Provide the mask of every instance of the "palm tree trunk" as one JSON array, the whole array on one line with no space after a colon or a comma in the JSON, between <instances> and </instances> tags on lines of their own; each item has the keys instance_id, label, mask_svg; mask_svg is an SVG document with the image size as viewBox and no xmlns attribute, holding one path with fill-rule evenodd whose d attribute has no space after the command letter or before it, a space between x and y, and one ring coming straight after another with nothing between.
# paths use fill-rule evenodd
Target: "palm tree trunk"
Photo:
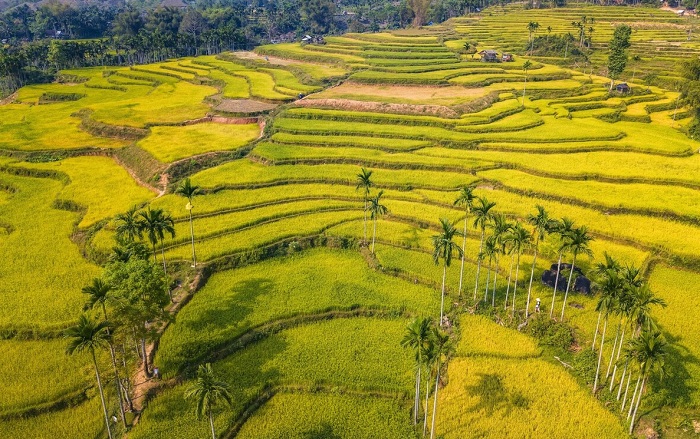
<instances>
[{"instance_id":1,"label":"palm tree trunk","mask_svg":"<svg viewBox=\"0 0 700 439\"><path fill-rule=\"evenodd\" d=\"M445 293L446 271L446 264L444 264L443 267L442 288L441 299L440 320L440 326L444 325L443 324L443 319L444 299Z\"/></svg>"},{"instance_id":2,"label":"palm tree trunk","mask_svg":"<svg viewBox=\"0 0 700 439\"><path fill-rule=\"evenodd\" d=\"M508 282L505 300L504 306L504 310L507 310L510 286L512 277L514 261L515 260L515 256L513 253L511 256L511 262L509 270Z\"/></svg>"},{"instance_id":3,"label":"palm tree trunk","mask_svg":"<svg viewBox=\"0 0 700 439\"><path fill-rule=\"evenodd\" d=\"M146 377L150 377L149 366L148 361L148 357L147 353L146 348L145 338L141 337L141 347L143 356L142 361L143 359L143 363L144 373Z\"/></svg>"},{"instance_id":4,"label":"palm tree trunk","mask_svg":"<svg viewBox=\"0 0 700 439\"><path fill-rule=\"evenodd\" d=\"M592 346L592 351L594 351L597 337L599 329L599 326L602 314L602 310L600 311L599 312L599 316L597 322L596 329L594 334L594 338Z\"/></svg>"},{"instance_id":5,"label":"palm tree trunk","mask_svg":"<svg viewBox=\"0 0 700 439\"><path fill-rule=\"evenodd\" d=\"M528 289L528 293L526 305L526 321L529 315L529 305L531 297L531 290L534 277L534 272L536 264L537 258L539 238L539 235L537 235L535 244L533 264L531 270L531 275Z\"/></svg>"},{"instance_id":6,"label":"palm tree trunk","mask_svg":"<svg viewBox=\"0 0 700 439\"><path fill-rule=\"evenodd\" d=\"M602 362L603 351L605 334L606 333L608 317L607 319L607 315L604 324L603 333L601 339L601 344L599 353L599 357L597 367L596 374L594 382L593 390L593 394L595 394L597 390L598 378L599 378L601 362Z\"/></svg>"},{"instance_id":7,"label":"palm tree trunk","mask_svg":"<svg viewBox=\"0 0 700 439\"><path fill-rule=\"evenodd\" d=\"M625 411L624 410L626 403L628 393L631 382L631 374L632 376L631 370L629 374L628 373L628 378L626 387L624 395L623 400L621 407L621 413Z\"/></svg>"},{"instance_id":8,"label":"palm tree trunk","mask_svg":"<svg viewBox=\"0 0 700 439\"><path fill-rule=\"evenodd\" d=\"M164 254L164 244L162 238L161 241L161 245L162 261L165 275L166 273L167 275L166 262Z\"/></svg>"},{"instance_id":9,"label":"palm tree trunk","mask_svg":"<svg viewBox=\"0 0 700 439\"><path fill-rule=\"evenodd\" d=\"M484 304L487 300L488 293L490 282L490 278L492 267L492 261L490 260L487 272L487 277L485 291L484 300Z\"/></svg>"},{"instance_id":10,"label":"palm tree trunk","mask_svg":"<svg viewBox=\"0 0 700 439\"><path fill-rule=\"evenodd\" d=\"M526 93L527 75L527 71L525 74L525 78L523 91L522 102L522 106L524 106L525 101L524 101Z\"/></svg>"},{"instance_id":11,"label":"palm tree trunk","mask_svg":"<svg viewBox=\"0 0 700 439\"><path fill-rule=\"evenodd\" d=\"M97 381L105 420L107 432L108 432L108 438L112 439L112 435L109 423L109 420L106 406L104 396L102 385L95 354L94 349L91 349L91 352L94 364Z\"/></svg>"},{"instance_id":12,"label":"palm tree trunk","mask_svg":"<svg viewBox=\"0 0 700 439\"><path fill-rule=\"evenodd\" d=\"M439 382L440 372L440 361L438 358L437 362L436 381L434 395L434 400L431 427L431 434L430 439L434 439L435 431L436 412L437 408L438 386Z\"/></svg>"},{"instance_id":13,"label":"palm tree trunk","mask_svg":"<svg viewBox=\"0 0 700 439\"><path fill-rule=\"evenodd\" d=\"M376 233L377 218L376 215L374 219L373 232L373 238L372 242L371 253L374 254L375 245Z\"/></svg>"},{"instance_id":14,"label":"palm tree trunk","mask_svg":"<svg viewBox=\"0 0 700 439\"><path fill-rule=\"evenodd\" d=\"M416 377L416 390L414 404L414 425L417 425L417 420L419 405L420 394L419 396L420 389L421 369L421 364L419 363L418 365Z\"/></svg>"},{"instance_id":15,"label":"palm tree trunk","mask_svg":"<svg viewBox=\"0 0 700 439\"><path fill-rule=\"evenodd\" d=\"M605 379L607 379L610 375L612 365L617 347L617 345L619 337L620 328L620 324L619 323L616 331L616 335L609 361L608 367L606 372Z\"/></svg>"},{"instance_id":16,"label":"palm tree trunk","mask_svg":"<svg viewBox=\"0 0 700 439\"><path fill-rule=\"evenodd\" d=\"M479 256L477 259L477 268L475 284L474 295L474 301L476 300L476 296L478 289L479 278L481 263L481 259ZM483 249L483 245L485 232L485 228L482 228L482 230L480 244L478 256L482 253Z\"/></svg>"},{"instance_id":17,"label":"palm tree trunk","mask_svg":"<svg viewBox=\"0 0 700 439\"><path fill-rule=\"evenodd\" d=\"M627 419L629 419L632 413L635 404L635 400L637 396L638 391L641 378L641 372L640 372L635 388L630 404L628 412Z\"/></svg>"},{"instance_id":18,"label":"palm tree trunk","mask_svg":"<svg viewBox=\"0 0 700 439\"><path fill-rule=\"evenodd\" d=\"M209 407L208 410L208 414L210 425L212 437L212 439L216 439L215 429L214 428L213 417L211 407Z\"/></svg>"},{"instance_id":19,"label":"palm tree trunk","mask_svg":"<svg viewBox=\"0 0 700 439\"><path fill-rule=\"evenodd\" d=\"M639 394L632 416L630 423L630 428L629 433L631 436L634 429L635 421L635 420L640 404L643 394L646 381L646 375L642 380L642 382Z\"/></svg>"},{"instance_id":20,"label":"palm tree trunk","mask_svg":"<svg viewBox=\"0 0 700 439\"><path fill-rule=\"evenodd\" d=\"M619 402L627 371L628 364L626 361L620 381L620 385L619 386L617 395L616 400Z\"/></svg>"},{"instance_id":21,"label":"palm tree trunk","mask_svg":"<svg viewBox=\"0 0 700 439\"><path fill-rule=\"evenodd\" d=\"M576 258L576 254L574 254L574 259L573 257L571 269L569 277L567 284L567 288L565 294L560 320L563 321L566 303L568 296L574 271Z\"/></svg>"},{"instance_id":22,"label":"palm tree trunk","mask_svg":"<svg viewBox=\"0 0 700 439\"><path fill-rule=\"evenodd\" d=\"M522 253L518 252L516 266L516 270L514 282L514 289L512 297L512 312L514 316L515 307L515 303L517 287L519 272L519 262L521 254Z\"/></svg>"},{"instance_id":23,"label":"palm tree trunk","mask_svg":"<svg viewBox=\"0 0 700 439\"><path fill-rule=\"evenodd\" d=\"M429 407L429 400L430 370L428 366L428 376L426 380L425 402L424 415L423 437L426 437L425 436L427 432L427 427Z\"/></svg>"},{"instance_id":24,"label":"palm tree trunk","mask_svg":"<svg viewBox=\"0 0 700 439\"><path fill-rule=\"evenodd\" d=\"M123 425L125 429L127 428L124 410L123 405L122 393L121 388L121 382L119 376L118 369L116 361L116 356L114 346L111 341L108 344L109 346L112 363L115 377L115 381L119 405L120 413ZM104 302L102 302L102 308L105 321L109 321L108 320L106 309ZM110 336L110 332L108 328L107 333Z\"/></svg>"},{"instance_id":25,"label":"palm tree trunk","mask_svg":"<svg viewBox=\"0 0 700 439\"><path fill-rule=\"evenodd\" d=\"M155 242L152 243L154 259L154 263L157 263L157 259L156 244Z\"/></svg>"},{"instance_id":26,"label":"palm tree trunk","mask_svg":"<svg viewBox=\"0 0 700 439\"><path fill-rule=\"evenodd\" d=\"M563 253L561 252L560 251L559 255L557 267L557 273L555 279L555 283L553 291L553 295L552 304L550 311L550 319L552 318L555 301L556 293L558 285L559 275L561 266L561 262Z\"/></svg>"},{"instance_id":27,"label":"palm tree trunk","mask_svg":"<svg viewBox=\"0 0 700 439\"><path fill-rule=\"evenodd\" d=\"M458 299L461 300L462 287L463 283L463 277L465 260L466 248L467 224L467 215L465 215L464 226L464 235L463 240L462 253L460 273L458 292Z\"/></svg>"},{"instance_id":28,"label":"palm tree trunk","mask_svg":"<svg viewBox=\"0 0 700 439\"><path fill-rule=\"evenodd\" d=\"M367 210L368 210L367 206L368 200L367 202L367 198L365 195L364 211L364 215L363 226L364 230L363 237L363 241L366 245L367 239Z\"/></svg>"},{"instance_id":29,"label":"palm tree trunk","mask_svg":"<svg viewBox=\"0 0 700 439\"><path fill-rule=\"evenodd\" d=\"M195 244L193 226L193 221L191 209L189 211L189 215L190 227L191 237L192 253L193 263L192 268L196 267L196 261Z\"/></svg>"},{"instance_id":30,"label":"palm tree trunk","mask_svg":"<svg viewBox=\"0 0 700 439\"><path fill-rule=\"evenodd\" d=\"M614 363L613 371L611 380L610 391L612 392L613 386L614 388L615 379L617 368L617 363L619 359L620 354L624 339L625 330L624 326L623 328L620 339L616 356Z\"/></svg>"},{"instance_id":31,"label":"palm tree trunk","mask_svg":"<svg viewBox=\"0 0 700 439\"><path fill-rule=\"evenodd\" d=\"M499 266L498 258L496 255L495 267L494 276L494 280L492 290L492 307L495 307L495 295L497 283L498 270Z\"/></svg>"}]
</instances>

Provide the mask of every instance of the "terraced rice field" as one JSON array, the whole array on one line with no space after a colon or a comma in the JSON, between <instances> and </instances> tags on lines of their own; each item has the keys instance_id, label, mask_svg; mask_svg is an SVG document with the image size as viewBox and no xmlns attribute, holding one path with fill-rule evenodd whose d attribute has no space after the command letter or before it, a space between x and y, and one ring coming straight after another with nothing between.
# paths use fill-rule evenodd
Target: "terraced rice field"
<instances>
[{"instance_id":1,"label":"terraced rice field","mask_svg":"<svg viewBox=\"0 0 700 439\"><path fill-rule=\"evenodd\" d=\"M418 30L327 37L325 45L276 44L245 53L198 57L130 68L66 70L77 82L36 85L20 89L15 102L0 107L0 246L6 262L0 269L0 358L0 388L10 388L0 396L0 437L104 437L89 358L64 356L61 332L79 316L84 300L79 289L101 273L115 243L116 216L134 206L166 209L174 219L175 238L165 237L162 250L179 291L177 315L161 335L152 359L162 374L128 438L200 437L208 434L208 422L198 421L184 394L199 363L212 362L217 375L232 385L233 404L214 411L215 427L222 437L412 437L410 416L415 372L412 354L399 346L407 324L416 316L439 316L442 267L434 265L432 240L442 216L462 226L466 212L453 204L460 186L476 184L475 194L496 202L495 211L522 221L541 204L553 218L569 217L594 235L593 256L576 260L586 274L609 253L624 263L641 266L653 289L670 306L655 313L664 334L673 344L669 380L651 382L651 392L664 396L643 401L644 425L651 425L659 412L699 419L697 347L694 287L700 280L699 144L684 135L685 108L676 109L677 91L630 80L632 95L608 94L609 78L556 65L559 61L534 57L527 75L523 69L528 20L557 33L569 31L570 22L584 15L595 17L593 64L600 61L614 22L634 22L632 53L653 61L649 70L675 75L669 64L677 55L655 56L655 48L682 47L684 56L696 53L694 37L680 46L669 44L685 37L683 18L647 8L582 7L525 12L516 4ZM500 308L515 292L507 277L511 259L505 256L488 272L486 264L476 269L480 234L468 217L463 291L456 262L447 270L446 310L454 324L450 332L457 344L443 372L438 401L437 435L444 437L624 437L624 422L532 337L493 322L492 316L473 315L473 298L489 293ZM362 194L354 188L361 166L372 170L372 196L380 189L389 212L368 225L370 240L376 223L375 255L359 245L364 238ZM589 350L596 325L595 297L574 293L566 310L579 350ZM549 312L553 291L536 280L557 258L558 241L551 236L540 244L532 292ZM465 41L516 53L516 62L487 64L460 52ZM173 190L185 177L203 190L191 202L198 266L192 269L188 201ZM522 257L514 303L518 315L524 314L532 257L528 249ZM243 108L251 102L274 108L271 113L220 111L216 108ZM662 425L669 437L687 437L677 422ZM109 368L109 357L101 356L100 367Z\"/></svg>"}]
</instances>

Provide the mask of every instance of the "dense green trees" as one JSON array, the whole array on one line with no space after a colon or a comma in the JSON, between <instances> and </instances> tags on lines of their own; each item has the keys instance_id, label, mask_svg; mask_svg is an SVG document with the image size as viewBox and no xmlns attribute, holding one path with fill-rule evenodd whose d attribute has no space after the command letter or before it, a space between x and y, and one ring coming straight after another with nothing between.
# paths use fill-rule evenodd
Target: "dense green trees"
<instances>
[{"instance_id":1,"label":"dense green trees","mask_svg":"<svg viewBox=\"0 0 700 439\"><path fill-rule=\"evenodd\" d=\"M628 58L627 50L630 46L630 38L632 30L628 25L623 24L616 27L614 33L609 45L608 68L608 74L611 79L610 87L610 91L612 91L614 84L614 82L624 70L626 66Z\"/></svg>"}]
</instances>

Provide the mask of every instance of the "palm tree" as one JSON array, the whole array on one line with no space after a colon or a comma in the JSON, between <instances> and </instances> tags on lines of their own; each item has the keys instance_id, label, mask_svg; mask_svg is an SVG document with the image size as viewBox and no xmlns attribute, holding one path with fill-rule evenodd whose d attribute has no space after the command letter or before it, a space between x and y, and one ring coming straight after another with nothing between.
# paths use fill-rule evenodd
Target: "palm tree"
<instances>
[{"instance_id":1,"label":"palm tree","mask_svg":"<svg viewBox=\"0 0 700 439\"><path fill-rule=\"evenodd\" d=\"M494 244L493 255L495 263L495 271L492 292L492 306L495 306L495 295L497 284L497 280L499 269L499 258L500 254L505 253L506 237L508 232L512 230L513 225L509 223L504 214L493 214L492 221Z\"/></svg>"},{"instance_id":2,"label":"palm tree","mask_svg":"<svg viewBox=\"0 0 700 439\"><path fill-rule=\"evenodd\" d=\"M641 333L639 337L631 341L629 347L629 356L633 358L638 365L641 379L641 384L636 402L636 404L633 397L630 408L634 407L634 411L630 410L629 418L631 413L630 427L629 434L632 434L638 409L642 398L647 381L651 374L658 373L661 379L665 376L665 357L667 353L668 344L661 333L657 330L646 330Z\"/></svg>"},{"instance_id":3,"label":"palm tree","mask_svg":"<svg viewBox=\"0 0 700 439\"><path fill-rule=\"evenodd\" d=\"M185 394L185 399L196 399L197 402L196 411L198 419L201 419L205 411L208 416L212 435L212 439L216 439L213 418L213 408L221 399L231 406L232 398L229 389L229 384L225 382L217 380L215 376L210 363L199 366L197 373L197 378L193 384L188 388Z\"/></svg>"},{"instance_id":4,"label":"palm tree","mask_svg":"<svg viewBox=\"0 0 700 439\"><path fill-rule=\"evenodd\" d=\"M483 255L480 255L480 258L488 258L489 264L488 262L487 277L484 297L484 301L486 303L489 289L491 272L493 264L493 261L498 251L497 246L498 248L497 239L493 236L491 236L486 239Z\"/></svg>"},{"instance_id":5,"label":"palm tree","mask_svg":"<svg viewBox=\"0 0 700 439\"><path fill-rule=\"evenodd\" d=\"M529 34L529 38L531 45L530 52L530 56L532 56L532 54L534 46L534 41L533 34L536 33L536 32L539 27L539 23L535 22L529 22L527 26Z\"/></svg>"},{"instance_id":6,"label":"palm tree","mask_svg":"<svg viewBox=\"0 0 700 439\"><path fill-rule=\"evenodd\" d=\"M527 76L528 70L532 67L532 63L528 60L523 64L523 68L525 76L523 92L522 100L522 104L524 107L525 101L526 90L527 80Z\"/></svg>"},{"instance_id":7,"label":"palm tree","mask_svg":"<svg viewBox=\"0 0 700 439\"><path fill-rule=\"evenodd\" d=\"M420 402L420 390L421 372L425 359L425 353L431 333L430 329L432 325L432 319L428 317L416 319L407 326L404 336L401 342L401 346L405 348L408 347L415 349L416 367L416 389L414 405L414 426L418 421L418 413Z\"/></svg>"},{"instance_id":8,"label":"palm tree","mask_svg":"<svg viewBox=\"0 0 700 439\"><path fill-rule=\"evenodd\" d=\"M89 351L92 357L96 375L106 426L109 438L112 439L112 435L100 375L95 352L96 349L104 347L110 340L109 323L105 321L97 322L94 321L84 314L78 318L77 324L65 330L65 337L69 339L69 343L66 352L69 355Z\"/></svg>"},{"instance_id":9,"label":"palm tree","mask_svg":"<svg viewBox=\"0 0 700 439\"><path fill-rule=\"evenodd\" d=\"M531 239L529 232L519 223L516 223L512 231L506 239L511 243L512 249L516 254L516 270L514 282L514 288L512 298L512 312L514 315L515 309L515 305L520 263L520 258L524 249L530 245Z\"/></svg>"},{"instance_id":10,"label":"palm tree","mask_svg":"<svg viewBox=\"0 0 700 439\"><path fill-rule=\"evenodd\" d=\"M604 254L605 262L601 262L597 264L593 273L600 277L605 278L609 275L610 272L614 273L619 274L621 269L621 265L611 256L606 252ZM596 309L599 313L596 328L594 334L594 339L592 345L592 349L594 352L595 348L596 342L599 331L599 327L602 315L603 308L600 307L600 298L599 303Z\"/></svg>"},{"instance_id":11,"label":"palm tree","mask_svg":"<svg viewBox=\"0 0 700 439\"><path fill-rule=\"evenodd\" d=\"M458 197L454 202L454 205L459 206L464 206L465 211L462 252L459 283L458 292L458 297L461 301L462 286L466 251L467 227L467 223L469 215L473 207L475 197L473 193L475 188L474 184L469 186L465 186L460 189Z\"/></svg>"},{"instance_id":12,"label":"palm tree","mask_svg":"<svg viewBox=\"0 0 700 439\"><path fill-rule=\"evenodd\" d=\"M380 215L384 215L388 213L388 210L386 206L380 203L383 192L384 191L380 191L374 198L370 199L369 209L371 213L371 218L373 221L373 236L371 249L371 253L374 254L376 235L377 220Z\"/></svg>"},{"instance_id":13,"label":"palm tree","mask_svg":"<svg viewBox=\"0 0 700 439\"><path fill-rule=\"evenodd\" d=\"M102 309L104 320L108 321L106 306L108 295L111 290L111 286L99 278L94 278L91 284L82 288L82 292L88 296L88 300L84 306L84 311L92 309L99 303ZM127 428L123 404L121 382L119 376L114 347L112 342L108 339L108 343L115 377L115 382L119 404L120 413L124 427ZM107 328L107 335L112 336Z\"/></svg>"},{"instance_id":14,"label":"palm tree","mask_svg":"<svg viewBox=\"0 0 700 439\"><path fill-rule=\"evenodd\" d=\"M656 325L654 321L651 317L651 306L658 305L665 308L667 303L661 298L655 296L648 286L644 285L640 285L631 287L631 292L630 319L635 325L635 334L639 334L643 330L651 330L656 329Z\"/></svg>"},{"instance_id":15,"label":"palm tree","mask_svg":"<svg viewBox=\"0 0 700 439\"><path fill-rule=\"evenodd\" d=\"M135 206L124 213L119 214L115 217L116 229L116 234L117 238L128 242L134 241L137 237L141 240L142 236L142 230L140 222L138 221L136 213L139 209Z\"/></svg>"},{"instance_id":16,"label":"palm tree","mask_svg":"<svg viewBox=\"0 0 700 439\"><path fill-rule=\"evenodd\" d=\"M474 215L476 216L472 227L481 229L481 234L480 245L478 254L480 255L483 250L483 246L485 235L485 231L488 225L490 224L492 215L491 215L490 210L497 204L494 202L490 202L484 197L477 197L479 204L473 208ZM477 264L477 268L474 293L474 300L476 300L476 296L478 289L478 287L481 263L481 259L479 257Z\"/></svg>"},{"instance_id":17,"label":"palm tree","mask_svg":"<svg viewBox=\"0 0 700 439\"><path fill-rule=\"evenodd\" d=\"M149 209L139 213L139 220L142 230L147 232L147 236L152 245L154 257L154 261L157 261L156 252L156 245L160 240L161 246L164 272L167 273L163 241L166 232L170 234L173 239L175 236L174 221L170 215L162 209Z\"/></svg>"},{"instance_id":18,"label":"palm tree","mask_svg":"<svg viewBox=\"0 0 700 439\"><path fill-rule=\"evenodd\" d=\"M361 168L361 172L356 176L357 185L356 186L356 190L362 189L363 193L364 207L364 216L363 225L364 229L363 242L367 243L367 215L369 198L370 190L373 185L371 178L373 171Z\"/></svg>"},{"instance_id":19,"label":"palm tree","mask_svg":"<svg viewBox=\"0 0 700 439\"><path fill-rule=\"evenodd\" d=\"M446 275L446 269L450 266L454 250L461 256L462 249L452 240L456 236L462 235L447 218L440 218L441 231L438 235L433 236L433 248L434 246L433 259L435 265L439 265L439 260L443 258L443 267L442 288L441 299L440 324L442 327L443 321L443 317Z\"/></svg>"},{"instance_id":20,"label":"palm tree","mask_svg":"<svg viewBox=\"0 0 700 439\"><path fill-rule=\"evenodd\" d=\"M426 368L426 373L427 377L426 381L424 405L423 433L423 437L425 437L427 432L429 405L429 397L431 373L436 364L437 354L433 333L431 330L430 338L429 336L424 354L424 364Z\"/></svg>"},{"instance_id":21,"label":"palm tree","mask_svg":"<svg viewBox=\"0 0 700 439\"><path fill-rule=\"evenodd\" d=\"M623 283L615 270L607 270L604 274L600 283L601 295L596 307L597 311L604 316L604 324L596 372L593 388L593 393L596 393L602 360L605 337L608 321L608 317L610 313L615 307L617 298L623 285Z\"/></svg>"},{"instance_id":22,"label":"palm tree","mask_svg":"<svg viewBox=\"0 0 700 439\"><path fill-rule=\"evenodd\" d=\"M526 305L526 320L529 315L529 305L531 297L531 292L536 264L537 260L538 248L540 240L544 239L549 231L552 224L552 221L545 210L541 205L536 205L537 214L530 214L527 218L528 223L534 227L533 233L535 236L533 263L531 269L531 275L528 289L528 293Z\"/></svg>"},{"instance_id":23,"label":"palm tree","mask_svg":"<svg viewBox=\"0 0 700 439\"><path fill-rule=\"evenodd\" d=\"M561 263L563 255L566 251L568 242L573 229L573 221L567 218L563 218L560 222L555 221L552 226L552 232L557 233L559 236L560 243L557 267L557 272L553 292L552 305L550 309L550 318L553 318L553 313L560 272L561 270Z\"/></svg>"},{"instance_id":24,"label":"palm tree","mask_svg":"<svg viewBox=\"0 0 700 439\"><path fill-rule=\"evenodd\" d=\"M588 233L586 226L582 226L575 229L571 233L569 242L567 242L567 249L573 253L572 263L564 299L560 320L563 321L566 303L570 289L575 267L576 259L579 254L585 254L592 257L592 252L588 246L593 239Z\"/></svg>"},{"instance_id":25,"label":"palm tree","mask_svg":"<svg viewBox=\"0 0 700 439\"><path fill-rule=\"evenodd\" d=\"M188 204L185 206L189 213L189 218L191 237L192 253L193 261L192 268L196 267L196 259L195 244L193 226L193 222L192 211L193 207L192 201L194 196L199 195L201 192L200 187L195 185L191 185L191 181L188 177L178 186L175 192L176 193L183 196L188 199Z\"/></svg>"},{"instance_id":26,"label":"palm tree","mask_svg":"<svg viewBox=\"0 0 700 439\"><path fill-rule=\"evenodd\" d=\"M449 345L449 335L436 328L432 328L434 332L433 337L435 349L436 373L436 377L434 395L434 400L431 425L431 434L430 438L434 439L435 433L435 426L437 410L438 386L440 379L441 358L449 353L450 346Z\"/></svg>"}]
</instances>

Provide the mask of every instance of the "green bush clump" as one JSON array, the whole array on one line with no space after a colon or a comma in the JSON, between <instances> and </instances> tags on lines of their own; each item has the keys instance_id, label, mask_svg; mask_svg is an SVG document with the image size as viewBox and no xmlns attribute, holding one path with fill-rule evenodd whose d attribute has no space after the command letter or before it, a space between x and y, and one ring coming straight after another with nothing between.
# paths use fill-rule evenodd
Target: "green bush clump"
<instances>
[{"instance_id":1,"label":"green bush clump","mask_svg":"<svg viewBox=\"0 0 700 439\"><path fill-rule=\"evenodd\" d=\"M540 314L529 321L527 328L528 333L538 339L540 344L544 346L549 346L561 349L569 349L574 342L574 338L572 330L569 326L564 323L554 321L544 314Z\"/></svg>"}]
</instances>

